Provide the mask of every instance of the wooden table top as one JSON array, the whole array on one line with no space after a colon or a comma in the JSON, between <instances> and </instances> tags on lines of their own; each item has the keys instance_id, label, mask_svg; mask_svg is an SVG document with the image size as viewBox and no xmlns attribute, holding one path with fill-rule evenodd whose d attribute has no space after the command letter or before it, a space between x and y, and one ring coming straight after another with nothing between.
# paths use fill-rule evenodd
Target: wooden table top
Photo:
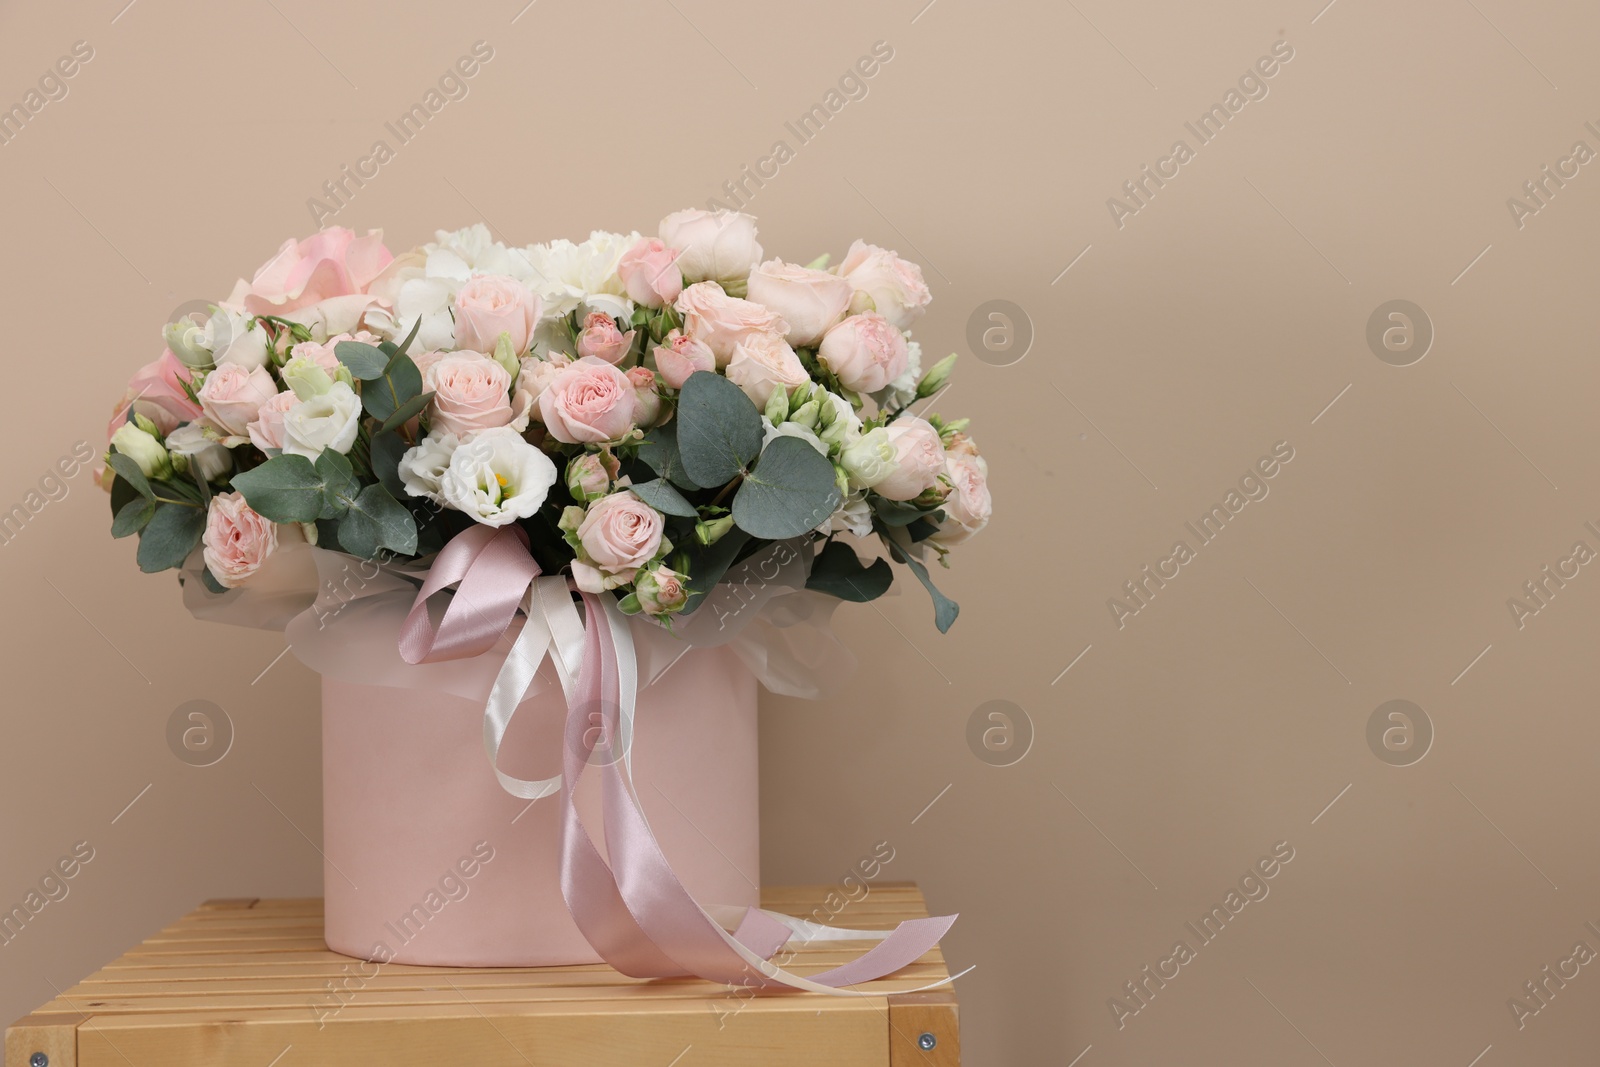
<instances>
[{"instance_id":1,"label":"wooden table top","mask_svg":"<svg viewBox=\"0 0 1600 1067\"><path fill-rule=\"evenodd\" d=\"M372 963L330 952L322 941L322 901L311 898L211 900L41 1007L6 1031L6 1067L21 1067L43 1052L51 1067L171 1067L200 1063L282 1067L367 1063L386 1065L491 1063L609 1067L693 1067L720 1064L943 1067L960 1063L956 1003L953 992L904 993L949 975L938 948L892 976L856 987L872 996L852 998L789 992L756 994L694 979L631 979L602 964L549 968L454 968ZM831 924L878 930L928 913L921 893L913 883L871 883L865 898L847 901L835 886L771 887L761 893L764 907L807 918L821 905ZM861 941L798 948L785 965L799 974L815 974L845 962L870 946Z\"/></svg>"}]
</instances>

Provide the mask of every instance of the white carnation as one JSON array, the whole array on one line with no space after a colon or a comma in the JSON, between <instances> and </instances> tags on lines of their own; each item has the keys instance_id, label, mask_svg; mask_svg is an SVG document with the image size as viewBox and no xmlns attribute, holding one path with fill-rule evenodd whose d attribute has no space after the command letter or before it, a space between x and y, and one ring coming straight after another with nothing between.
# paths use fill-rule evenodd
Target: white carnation
<instances>
[{"instance_id":1,"label":"white carnation","mask_svg":"<svg viewBox=\"0 0 1600 1067\"><path fill-rule=\"evenodd\" d=\"M544 322L554 322L576 310L602 312L622 322L629 321L634 306L617 271L617 265L623 254L641 239L639 233L620 234L595 230L585 242L575 243L564 239L528 247L524 251L535 275L530 285L541 298Z\"/></svg>"}]
</instances>

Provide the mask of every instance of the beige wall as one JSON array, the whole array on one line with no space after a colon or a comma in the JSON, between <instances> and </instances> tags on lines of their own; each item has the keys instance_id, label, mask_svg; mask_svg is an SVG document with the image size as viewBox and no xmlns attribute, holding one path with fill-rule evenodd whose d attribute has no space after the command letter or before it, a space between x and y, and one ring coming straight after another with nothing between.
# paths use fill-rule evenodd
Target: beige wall
<instances>
[{"instance_id":1,"label":"beige wall","mask_svg":"<svg viewBox=\"0 0 1600 1067\"><path fill-rule=\"evenodd\" d=\"M1587 966L1519 1032L1506 1001L1599 924L1594 633L1600 585L1588 566L1519 630L1506 601L1600 526L1594 300L1600 165L1587 166L1519 229L1505 201L1580 139L1600 150L1593 5L1476 0L1159 3L731 3L537 4L382 5L101 0L0 10L0 102L9 103L81 39L95 56L0 155L7 232L3 317L14 398L0 420L0 504L9 509L80 439L95 443L122 378L154 352L157 327L184 300L219 297L288 235L313 228L305 203L479 38L496 49L484 71L331 222L386 229L396 247L484 217L515 243L636 226L705 199L763 155L875 40L892 44L893 61L752 200L768 249L802 260L862 235L923 259L936 299L919 332L930 354L965 349L969 315L993 298L1023 307L1037 337L1014 366L966 360L944 408L969 415L992 464L999 518L943 579L965 614L943 639L919 591L838 615L868 665L855 698L825 706L769 700L764 725L766 879L832 880L885 839L896 851L886 876L919 880L936 908L962 912L946 951L975 972L960 982L969 1063L1458 1064L1590 1063L1600 1030L1600 966ZM317 893L319 804L316 680L273 637L191 622L171 580L137 575L130 545L109 540L106 503L82 473L1 552L6 693L0 900L12 902L79 840L95 857L1 955L0 1014L14 1017L206 896ZM1279 39L1295 52L1254 100L1119 229L1105 202L1176 139ZM1280 441L1294 449L1267 487L1120 629L1105 604ZM1252 902L1120 1031L1106 1001L1172 947L1278 841L1295 855ZM164 740L171 709L194 698L224 706L238 735L221 764L185 767ZM1438 334L1424 360L1396 368L1368 350L1367 318L1394 298L1422 306ZM1421 763L1386 766L1365 740L1373 709L1400 697L1424 708L1437 736ZM1036 737L1022 762L998 769L968 750L968 716L994 699L1025 708Z\"/></svg>"}]
</instances>

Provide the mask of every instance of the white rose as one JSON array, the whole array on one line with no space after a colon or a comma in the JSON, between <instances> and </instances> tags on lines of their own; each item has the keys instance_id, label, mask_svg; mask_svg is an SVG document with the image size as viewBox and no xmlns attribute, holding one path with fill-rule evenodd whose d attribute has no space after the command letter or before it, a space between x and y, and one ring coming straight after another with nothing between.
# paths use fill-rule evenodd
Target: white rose
<instances>
[{"instance_id":1,"label":"white rose","mask_svg":"<svg viewBox=\"0 0 1600 1067\"><path fill-rule=\"evenodd\" d=\"M686 282L710 280L733 282L745 280L762 257L762 248L756 239L757 233L754 216L728 211L709 212L698 209L688 209L665 216L657 232L664 243L681 254L677 262Z\"/></svg>"},{"instance_id":2,"label":"white rose","mask_svg":"<svg viewBox=\"0 0 1600 1067\"><path fill-rule=\"evenodd\" d=\"M478 432L457 447L440 481L440 491L450 505L486 525L500 526L534 515L545 501L558 476L554 463L544 452L523 440L517 432L506 426Z\"/></svg>"},{"instance_id":3,"label":"white rose","mask_svg":"<svg viewBox=\"0 0 1600 1067\"><path fill-rule=\"evenodd\" d=\"M264 328L250 316L218 306L204 328L204 343L212 352L216 365L237 364L248 370L264 367L268 359L269 339Z\"/></svg>"},{"instance_id":4,"label":"white rose","mask_svg":"<svg viewBox=\"0 0 1600 1067\"><path fill-rule=\"evenodd\" d=\"M837 323L852 300L854 289L848 280L821 270L815 270L774 259L761 264L750 273L746 298L776 312L787 323L786 338L794 346L815 346L832 325Z\"/></svg>"},{"instance_id":5,"label":"white rose","mask_svg":"<svg viewBox=\"0 0 1600 1067\"><path fill-rule=\"evenodd\" d=\"M898 329L908 329L913 320L923 312L932 299L919 266L898 256L895 252L856 239L834 272L849 281L857 292L864 294L863 305L869 298L874 309Z\"/></svg>"},{"instance_id":6,"label":"white rose","mask_svg":"<svg viewBox=\"0 0 1600 1067\"><path fill-rule=\"evenodd\" d=\"M453 434L446 433L438 436L429 435L403 455L398 465L398 474L408 494L440 503L445 502L442 492L442 479L459 444L459 439Z\"/></svg>"},{"instance_id":7,"label":"white rose","mask_svg":"<svg viewBox=\"0 0 1600 1067\"><path fill-rule=\"evenodd\" d=\"M314 459L327 447L341 453L349 453L357 435L362 409L361 399L349 385L341 381L334 381L328 391L296 403L284 416L284 452Z\"/></svg>"},{"instance_id":8,"label":"white rose","mask_svg":"<svg viewBox=\"0 0 1600 1067\"><path fill-rule=\"evenodd\" d=\"M764 409L775 388L790 389L810 381L807 371L781 334L761 332L746 336L736 345L726 368L726 376L743 390L760 409Z\"/></svg>"},{"instance_id":9,"label":"white rose","mask_svg":"<svg viewBox=\"0 0 1600 1067\"><path fill-rule=\"evenodd\" d=\"M166 446L174 454L185 458L204 480L210 481L219 477L230 469L232 462L229 450L212 437L208 436L200 423L189 423L179 427L166 437Z\"/></svg>"}]
</instances>

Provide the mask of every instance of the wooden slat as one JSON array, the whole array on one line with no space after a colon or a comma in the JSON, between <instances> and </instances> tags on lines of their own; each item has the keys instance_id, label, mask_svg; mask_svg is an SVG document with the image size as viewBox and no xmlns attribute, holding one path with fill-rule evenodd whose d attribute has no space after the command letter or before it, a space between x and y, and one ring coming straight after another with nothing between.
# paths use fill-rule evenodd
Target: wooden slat
<instances>
[{"instance_id":1,"label":"wooden slat","mask_svg":"<svg viewBox=\"0 0 1600 1067\"><path fill-rule=\"evenodd\" d=\"M891 977L857 987L869 996L853 1000L795 993L750 994L698 980L647 981L627 977L602 964L549 968L449 968L367 963L329 951L322 940L323 901L312 898L231 898L207 901L7 1030L7 1067L26 1063L35 1050L47 1053L52 1067L95 1067L100 1064L269 1063L292 1046L296 1065L366 1062L434 1065L443 1060L577 1062L603 1067L644 1062L671 1063L693 1046L692 1063L827 1064L831 1067L944 1067L960 1062L954 994L907 993L949 974L937 948ZM854 900L833 886L772 887L763 892L763 906L837 926L882 929L927 914L921 893L912 883L878 883ZM778 961L799 974L818 974L860 955L864 942L825 942L793 951ZM934 1050L916 1044L923 1033L935 1034Z\"/></svg>"}]
</instances>

